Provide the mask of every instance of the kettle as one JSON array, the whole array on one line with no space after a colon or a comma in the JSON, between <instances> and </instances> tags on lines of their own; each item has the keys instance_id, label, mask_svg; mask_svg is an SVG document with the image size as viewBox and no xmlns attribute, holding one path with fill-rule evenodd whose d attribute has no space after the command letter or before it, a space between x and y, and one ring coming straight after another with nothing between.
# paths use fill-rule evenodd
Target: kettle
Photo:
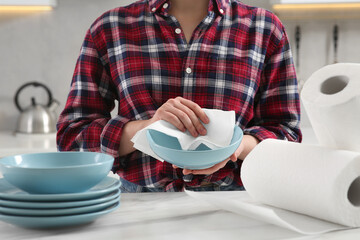
<instances>
[{"instance_id":1,"label":"kettle","mask_svg":"<svg viewBox=\"0 0 360 240\"><path fill-rule=\"evenodd\" d=\"M21 113L18 119L17 123L16 132L20 133L33 134L38 134L51 133L56 132L56 122L57 120L55 110L59 105L59 103L57 100L53 99L52 94L48 87L38 82L30 82L21 86L17 91L14 98L15 104L18 109ZM48 102L45 106L37 103L34 97L31 98L31 105L25 109L20 106L19 101L19 96L22 90L30 86L37 87L41 87L45 89L48 95Z\"/></svg>"}]
</instances>

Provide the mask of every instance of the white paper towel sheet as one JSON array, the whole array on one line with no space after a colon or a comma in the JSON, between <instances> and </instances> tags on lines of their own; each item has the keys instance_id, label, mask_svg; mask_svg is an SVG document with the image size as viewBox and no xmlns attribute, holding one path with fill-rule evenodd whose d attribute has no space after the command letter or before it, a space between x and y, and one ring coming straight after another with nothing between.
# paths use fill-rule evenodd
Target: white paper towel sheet
<instances>
[{"instance_id":1,"label":"white paper towel sheet","mask_svg":"<svg viewBox=\"0 0 360 240\"><path fill-rule=\"evenodd\" d=\"M163 120L160 120L137 132L131 140L134 144L134 148L155 158L161 161L165 161L162 159L153 152L148 142L146 135L146 130L151 129L156 130L164 133L170 136L177 138L183 150L193 150L197 148L200 144L204 144L210 148L215 149L227 146L229 145L233 136L235 121L235 111L225 111L213 109L203 109L205 113L209 119L209 124L203 124L207 131L207 134L204 136L193 137L188 131L182 132L175 127L171 124Z\"/></svg>"},{"instance_id":2,"label":"white paper towel sheet","mask_svg":"<svg viewBox=\"0 0 360 240\"><path fill-rule=\"evenodd\" d=\"M301 99L317 138L321 145L339 149L343 149L360 152L360 64L348 63L339 63L326 66L320 69L310 76L303 88L301 94Z\"/></svg>"},{"instance_id":3,"label":"white paper towel sheet","mask_svg":"<svg viewBox=\"0 0 360 240\"><path fill-rule=\"evenodd\" d=\"M353 227L360 227L360 153L342 150L337 150L319 146L314 146L277 140L265 140L258 145L247 157L242 165L241 176L248 195L238 195L228 198L224 195L217 199L200 196L204 200L211 201L224 209L260 219L305 234L318 234L330 231L345 229ZM193 196L199 193L189 193Z\"/></svg>"},{"instance_id":4,"label":"white paper towel sheet","mask_svg":"<svg viewBox=\"0 0 360 240\"><path fill-rule=\"evenodd\" d=\"M186 190L185 192L189 195L199 200L208 202L221 209L261 221L265 222L297 232L302 234L311 235L321 234L332 231L349 229L349 227L325 221L298 213L262 204L252 199L246 191L232 191L222 192L221 195L211 192L197 192Z\"/></svg>"}]
</instances>

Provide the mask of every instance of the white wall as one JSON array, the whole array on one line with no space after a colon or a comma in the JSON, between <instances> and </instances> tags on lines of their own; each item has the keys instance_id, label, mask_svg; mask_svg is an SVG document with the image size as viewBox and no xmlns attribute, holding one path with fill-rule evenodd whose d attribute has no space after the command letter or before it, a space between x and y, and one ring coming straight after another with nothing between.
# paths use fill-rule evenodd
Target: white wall
<instances>
[{"instance_id":1,"label":"white wall","mask_svg":"<svg viewBox=\"0 0 360 240\"><path fill-rule=\"evenodd\" d=\"M134 0L58 0L58 7L52 12L26 14L4 13L0 12L0 125L0 130L14 130L16 125L16 119L20 115L13 102L14 95L19 87L25 83L35 80L46 84L52 91L54 98L60 101L61 105L58 109L58 114L64 106L69 89L70 83L78 54L86 31L94 20L107 10L134 2ZM39 103L47 101L45 92L41 89L28 88L21 93L20 100L21 104L26 107L30 104L30 94L35 96Z\"/></svg>"},{"instance_id":2,"label":"white wall","mask_svg":"<svg viewBox=\"0 0 360 240\"><path fill-rule=\"evenodd\" d=\"M63 108L67 95L76 60L86 31L92 22L106 10L133 2L135 0L58 0L58 7L52 12L23 15L24 14L8 14L0 13L0 126L0 130L14 130L19 113L13 102L13 98L17 89L24 83L34 80L46 83L53 93L54 97L61 102L58 112ZM323 66L332 62L332 30L335 20L327 20L317 21L313 20L291 21L284 21L294 51L294 36L295 26L299 24L302 30L299 77L306 80L312 73ZM340 28L339 50L339 61L346 62L360 62L360 44L358 44L360 37L359 25L360 19L336 21ZM270 9L269 1L263 0L246 0L245 3ZM30 88L20 99L25 107L29 102ZM42 90L38 90L34 93L39 101L46 101L46 97ZM308 121L305 119L303 125L308 125Z\"/></svg>"}]
</instances>

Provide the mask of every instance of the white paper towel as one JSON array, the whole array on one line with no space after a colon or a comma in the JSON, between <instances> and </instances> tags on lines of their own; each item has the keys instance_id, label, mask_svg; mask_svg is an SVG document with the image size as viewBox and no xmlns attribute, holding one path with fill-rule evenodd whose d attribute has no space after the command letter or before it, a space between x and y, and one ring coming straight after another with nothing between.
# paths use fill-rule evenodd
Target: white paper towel
<instances>
[{"instance_id":1,"label":"white paper towel","mask_svg":"<svg viewBox=\"0 0 360 240\"><path fill-rule=\"evenodd\" d=\"M360 64L340 63L327 66L317 71L306 81L301 94L301 98L316 136L320 144L326 146L339 149L351 150L360 152Z\"/></svg>"},{"instance_id":2,"label":"white paper towel","mask_svg":"<svg viewBox=\"0 0 360 240\"><path fill-rule=\"evenodd\" d=\"M320 146L314 146L277 140L265 140L258 145L246 158L242 164L241 177L248 194L255 200L261 203L303 214L334 223L350 227L360 227L360 153L349 151L332 149Z\"/></svg>"},{"instance_id":3,"label":"white paper towel","mask_svg":"<svg viewBox=\"0 0 360 240\"><path fill-rule=\"evenodd\" d=\"M305 215L263 204L256 201L249 196L248 192L244 191L231 191L218 193L216 192L199 192L184 190L187 194L195 198L212 204L216 206L220 209L223 209L247 217L260 221L265 222L298 232L302 234L313 235L321 234L333 231L349 229L351 227L348 227L322 220Z\"/></svg>"},{"instance_id":4,"label":"white paper towel","mask_svg":"<svg viewBox=\"0 0 360 240\"><path fill-rule=\"evenodd\" d=\"M229 145L231 141L233 135L235 123L235 111L225 111L214 109L203 109L205 113L209 119L209 123L204 125L208 133L204 136L193 137L188 131L182 132L175 127L171 124L163 120L158 121L139 131L135 135L131 140L134 144L134 148L135 148L161 161L165 161L162 159L153 152L147 140L146 133L147 129L153 129L164 133L170 136L178 138L180 144L183 150L193 150L197 148L200 144L204 144L210 148L213 149L224 147Z\"/></svg>"}]
</instances>

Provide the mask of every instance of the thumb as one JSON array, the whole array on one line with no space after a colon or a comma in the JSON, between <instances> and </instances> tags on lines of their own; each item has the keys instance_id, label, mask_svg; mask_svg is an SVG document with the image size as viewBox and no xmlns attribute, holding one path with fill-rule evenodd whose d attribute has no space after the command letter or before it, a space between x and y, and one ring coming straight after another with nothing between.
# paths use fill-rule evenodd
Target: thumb
<instances>
[{"instance_id":1,"label":"thumb","mask_svg":"<svg viewBox=\"0 0 360 240\"><path fill-rule=\"evenodd\" d=\"M233 162L236 162L237 161L237 157L235 153L230 156L230 160Z\"/></svg>"}]
</instances>

